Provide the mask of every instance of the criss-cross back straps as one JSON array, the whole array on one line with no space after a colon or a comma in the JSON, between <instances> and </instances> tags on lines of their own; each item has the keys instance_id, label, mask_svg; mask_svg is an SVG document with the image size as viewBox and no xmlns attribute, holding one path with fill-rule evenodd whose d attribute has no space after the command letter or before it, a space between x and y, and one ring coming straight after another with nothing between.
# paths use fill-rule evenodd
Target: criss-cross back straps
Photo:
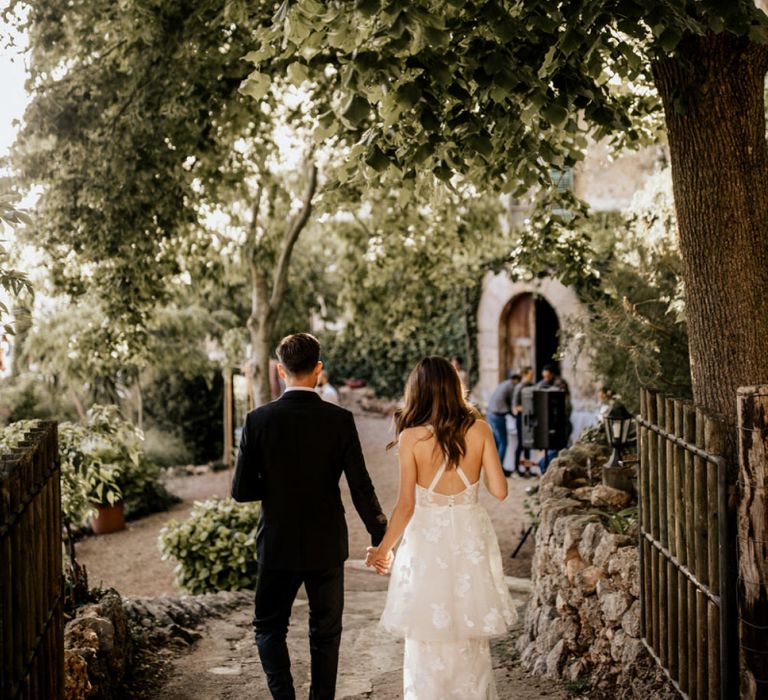
<instances>
[{"instance_id":1,"label":"criss-cross back straps","mask_svg":"<svg viewBox=\"0 0 768 700\"><path fill-rule=\"evenodd\" d=\"M436 473L428 488L428 492L433 492L446 470L447 464L447 460L442 463L442 464ZM460 466L457 465L456 471L467 489L469 489L472 485L468 478Z\"/></svg>"},{"instance_id":2,"label":"criss-cross back straps","mask_svg":"<svg viewBox=\"0 0 768 700\"><path fill-rule=\"evenodd\" d=\"M436 473L428 488L428 491L432 492L436 486L446 469L448 460L447 457ZM459 465L456 466L456 471L466 488L470 488L472 485L468 478ZM430 424L425 424L425 427L434 434L434 427Z\"/></svg>"},{"instance_id":3,"label":"criss-cross back straps","mask_svg":"<svg viewBox=\"0 0 768 700\"><path fill-rule=\"evenodd\" d=\"M428 492L433 492L434 489L442 476L445 472L446 467L447 463L447 460L442 463L442 464L436 473L433 479L428 488Z\"/></svg>"},{"instance_id":4,"label":"criss-cross back straps","mask_svg":"<svg viewBox=\"0 0 768 700\"><path fill-rule=\"evenodd\" d=\"M468 488L472 485L468 478L462 469L458 464L456 467L456 471L463 482L466 488Z\"/></svg>"}]
</instances>

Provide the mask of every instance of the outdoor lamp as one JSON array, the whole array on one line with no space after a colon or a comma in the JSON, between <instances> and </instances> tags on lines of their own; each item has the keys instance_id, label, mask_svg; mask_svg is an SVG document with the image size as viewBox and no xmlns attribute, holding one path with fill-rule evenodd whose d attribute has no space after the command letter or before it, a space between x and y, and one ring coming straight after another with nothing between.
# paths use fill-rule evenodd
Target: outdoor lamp
<instances>
[{"instance_id":1,"label":"outdoor lamp","mask_svg":"<svg viewBox=\"0 0 768 700\"><path fill-rule=\"evenodd\" d=\"M609 445L613 450L611 457L605 466L608 468L618 467L621 457L621 450L626 445L631 425L633 418L629 412L623 404L615 404L604 418L604 425Z\"/></svg>"}]
</instances>

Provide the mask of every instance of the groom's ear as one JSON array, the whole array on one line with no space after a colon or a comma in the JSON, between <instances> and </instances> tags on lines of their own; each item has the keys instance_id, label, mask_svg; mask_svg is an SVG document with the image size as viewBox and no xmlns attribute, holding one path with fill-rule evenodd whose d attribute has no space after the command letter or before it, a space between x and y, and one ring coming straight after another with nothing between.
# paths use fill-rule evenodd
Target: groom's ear
<instances>
[{"instance_id":1,"label":"groom's ear","mask_svg":"<svg viewBox=\"0 0 768 700\"><path fill-rule=\"evenodd\" d=\"M284 367L281 363L278 363L277 368L279 377L284 380L286 379L286 371Z\"/></svg>"},{"instance_id":2,"label":"groom's ear","mask_svg":"<svg viewBox=\"0 0 768 700\"><path fill-rule=\"evenodd\" d=\"M318 361L316 365L314 371L314 373L317 377L322 371L324 366L322 361Z\"/></svg>"}]
</instances>

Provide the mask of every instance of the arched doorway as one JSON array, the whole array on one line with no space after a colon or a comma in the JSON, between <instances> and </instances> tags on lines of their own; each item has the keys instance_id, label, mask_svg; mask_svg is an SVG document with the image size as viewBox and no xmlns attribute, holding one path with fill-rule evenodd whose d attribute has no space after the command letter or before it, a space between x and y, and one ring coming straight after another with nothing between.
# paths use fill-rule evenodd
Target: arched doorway
<instances>
[{"instance_id":1,"label":"arched doorway","mask_svg":"<svg viewBox=\"0 0 768 700\"><path fill-rule=\"evenodd\" d=\"M559 363L556 358L558 352L560 324L554 308L541 296L530 292L526 292L513 297L504 308L500 320L500 350L499 379L503 379L509 370L519 371L523 367L531 365L539 378L543 365L554 365L559 374Z\"/></svg>"}]
</instances>

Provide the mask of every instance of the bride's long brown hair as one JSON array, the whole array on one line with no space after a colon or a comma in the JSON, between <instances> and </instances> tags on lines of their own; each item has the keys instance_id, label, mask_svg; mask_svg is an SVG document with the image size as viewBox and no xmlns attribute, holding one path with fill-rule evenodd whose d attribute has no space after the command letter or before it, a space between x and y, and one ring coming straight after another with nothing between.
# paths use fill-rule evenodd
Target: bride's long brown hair
<instances>
[{"instance_id":1,"label":"bride's long brown hair","mask_svg":"<svg viewBox=\"0 0 768 700\"><path fill-rule=\"evenodd\" d=\"M458 373L447 359L437 356L430 356L421 360L411 372L406 383L403 407L395 411L394 420L397 438L407 428L431 424L437 444L447 460L447 468L457 466L466 449L466 433L479 417L477 411L465 400L464 391ZM398 444L396 440L389 444L388 448Z\"/></svg>"}]
</instances>

